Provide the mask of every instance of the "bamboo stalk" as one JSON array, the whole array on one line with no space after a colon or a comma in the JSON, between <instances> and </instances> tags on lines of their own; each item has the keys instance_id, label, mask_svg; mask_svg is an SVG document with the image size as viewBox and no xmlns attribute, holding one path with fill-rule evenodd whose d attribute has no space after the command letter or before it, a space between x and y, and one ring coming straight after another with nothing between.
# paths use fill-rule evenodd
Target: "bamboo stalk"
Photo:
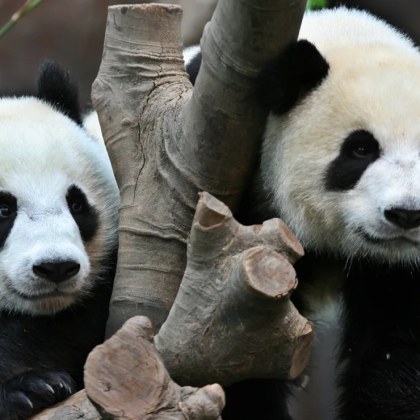
<instances>
[{"instance_id":1,"label":"bamboo stalk","mask_svg":"<svg viewBox=\"0 0 420 420\"><path fill-rule=\"evenodd\" d=\"M26 0L24 4L12 15L9 21L0 28L0 38L4 36L21 18L25 16L32 11L45 0Z\"/></svg>"}]
</instances>

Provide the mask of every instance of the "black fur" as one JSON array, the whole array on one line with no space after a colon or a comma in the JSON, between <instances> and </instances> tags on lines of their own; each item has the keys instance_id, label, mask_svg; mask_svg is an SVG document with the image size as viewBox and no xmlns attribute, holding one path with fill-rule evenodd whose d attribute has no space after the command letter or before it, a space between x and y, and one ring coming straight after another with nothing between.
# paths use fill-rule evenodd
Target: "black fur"
<instances>
[{"instance_id":1,"label":"black fur","mask_svg":"<svg viewBox=\"0 0 420 420\"><path fill-rule=\"evenodd\" d=\"M308 252L295 266L301 286L321 280L314 277L314 273L323 264L335 269L343 279L342 290L344 303L343 320L343 337L340 351L341 369L340 384L341 396L338 409L338 419L343 420L397 420L401 419L408 420L420 419L420 268L416 266L389 265L365 259L355 259L350 263L344 259L336 259L328 255L315 255ZM300 310L304 311L298 289L292 300Z\"/></svg>"},{"instance_id":2,"label":"black fur","mask_svg":"<svg viewBox=\"0 0 420 420\"><path fill-rule=\"evenodd\" d=\"M313 44L305 40L299 40L289 46L270 63L267 66L260 76L258 93L261 103L271 112L278 115L285 113L295 106L299 100L306 96L311 91L321 84L327 75L329 70L329 65Z\"/></svg>"},{"instance_id":3,"label":"black fur","mask_svg":"<svg viewBox=\"0 0 420 420\"><path fill-rule=\"evenodd\" d=\"M329 70L329 65L313 44L305 40L300 40L291 44L270 63L266 67L261 73L259 77L258 95L262 105L275 114L281 114L288 111L302 98L319 85L320 85L327 75ZM186 65L186 70L192 83L194 84L199 71L202 59L202 55L200 51Z\"/></svg>"},{"instance_id":4,"label":"black fur","mask_svg":"<svg viewBox=\"0 0 420 420\"><path fill-rule=\"evenodd\" d=\"M17 203L16 199L12 194L2 191L0 193L0 248L2 248L13 226L16 217L17 207Z\"/></svg>"},{"instance_id":5,"label":"black fur","mask_svg":"<svg viewBox=\"0 0 420 420\"><path fill-rule=\"evenodd\" d=\"M79 229L83 241L87 242L93 238L98 228L99 218L96 210L89 203L84 193L76 186L72 185L68 190L66 198L69 209Z\"/></svg>"},{"instance_id":6,"label":"black fur","mask_svg":"<svg viewBox=\"0 0 420 420\"><path fill-rule=\"evenodd\" d=\"M192 58L190 62L186 63L186 70L189 76L191 82L194 86L201 64L202 58L201 50L199 53Z\"/></svg>"},{"instance_id":7,"label":"black fur","mask_svg":"<svg viewBox=\"0 0 420 420\"><path fill-rule=\"evenodd\" d=\"M78 99L78 91L76 83L71 78L68 72L60 67L58 64L53 61L49 60L42 63L39 70L38 81L37 80L38 90L37 97L54 106L57 110L66 115L78 124L82 126L82 119Z\"/></svg>"},{"instance_id":8,"label":"black fur","mask_svg":"<svg viewBox=\"0 0 420 420\"><path fill-rule=\"evenodd\" d=\"M353 263L346 279L344 292L345 310L344 338L341 356L346 361L344 373L341 380L342 392L340 408L341 418L345 420L355 419L366 420L370 419L393 420L401 419L412 420L420 418L420 272L419 266L396 266L378 265L368 261Z\"/></svg>"},{"instance_id":9,"label":"black fur","mask_svg":"<svg viewBox=\"0 0 420 420\"><path fill-rule=\"evenodd\" d=\"M369 165L379 158L380 154L380 149L379 144L372 134L364 130L357 130L350 134L344 141L341 148L339 156L332 162L327 170L325 178L325 183L327 190L342 191L352 189L357 183Z\"/></svg>"},{"instance_id":10,"label":"black fur","mask_svg":"<svg viewBox=\"0 0 420 420\"><path fill-rule=\"evenodd\" d=\"M92 348L103 341L108 313L108 305L112 289L112 282L116 265L108 265L117 259L111 255L104 264L109 266L103 274L103 280L91 291L90 296L79 303L53 316L35 316L4 312L0 312L0 420L17 420L24 419L42 409L63 400L75 390L83 387L83 366L87 356ZM26 402L28 398L32 402L32 408ZM53 395L46 383L55 390ZM64 390L59 384L64 384Z\"/></svg>"},{"instance_id":11,"label":"black fur","mask_svg":"<svg viewBox=\"0 0 420 420\"><path fill-rule=\"evenodd\" d=\"M288 413L287 404L287 400L290 393L290 387L288 383L275 379L251 379L237 383L225 388L226 398L226 405L222 413L223 420L292 420Z\"/></svg>"}]
</instances>

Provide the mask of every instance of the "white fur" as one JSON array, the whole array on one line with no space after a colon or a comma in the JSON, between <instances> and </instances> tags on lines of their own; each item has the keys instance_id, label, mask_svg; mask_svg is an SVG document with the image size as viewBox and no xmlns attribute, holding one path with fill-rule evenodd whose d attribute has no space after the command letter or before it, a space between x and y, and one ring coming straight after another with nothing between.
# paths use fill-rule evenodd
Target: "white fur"
<instances>
[{"instance_id":1,"label":"white fur","mask_svg":"<svg viewBox=\"0 0 420 420\"><path fill-rule=\"evenodd\" d=\"M188 47L183 50L183 57L185 64L188 64L201 50L199 45L194 45Z\"/></svg>"},{"instance_id":2,"label":"white fur","mask_svg":"<svg viewBox=\"0 0 420 420\"><path fill-rule=\"evenodd\" d=\"M99 140L103 141L102 131L101 128L97 113L94 111L92 111L85 115L83 119L83 124L84 128L88 131L88 133Z\"/></svg>"},{"instance_id":3,"label":"white fur","mask_svg":"<svg viewBox=\"0 0 420 420\"><path fill-rule=\"evenodd\" d=\"M420 228L409 230L400 229L384 219L383 210L392 207L420 208L420 53L410 40L385 23L364 12L342 8L305 14L299 37L312 41L330 65L329 74L317 89L284 116L269 116L264 142L261 166L265 189L271 194L274 206L286 222L295 232L306 248L339 253L349 258L366 255L388 261L418 262L420 251ZM355 187L348 191L326 191L324 177L327 167L338 155L343 141L353 130L364 129L372 133L380 144L382 156L369 166ZM377 244L365 239L360 230L383 242Z\"/></svg>"},{"instance_id":4,"label":"white fur","mask_svg":"<svg viewBox=\"0 0 420 420\"><path fill-rule=\"evenodd\" d=\"M116 243L119 194L110 163L102 141L94 138L68 118L36 98L10 98L0 100L0 190L9 192L17 198L17 216L12 229L0 253L0 309L33 313L51 313L65 308L87 293L100 278L101 270L100 261ZM67 206L66 195L68 188L74 184L80 188L99 214L99 228L94 238L85 245L82 240L77 226ZM33 264L54 259L73 259L81 265L79 273L70 279L56 285L35 275L32 270Z\"/></svg>"}]
</instances>

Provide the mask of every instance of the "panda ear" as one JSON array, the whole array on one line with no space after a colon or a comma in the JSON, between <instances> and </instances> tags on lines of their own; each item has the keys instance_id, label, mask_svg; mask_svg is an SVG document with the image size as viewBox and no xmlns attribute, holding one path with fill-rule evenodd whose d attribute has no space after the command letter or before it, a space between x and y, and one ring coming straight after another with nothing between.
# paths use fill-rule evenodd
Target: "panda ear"
<instances>
[{"instance_id":1,"label":"panda ear","mask_svg":"<svg viewBox=\"0 0 420 420\"><path fill-rule=\"evenodd\" d=\"M68 71L65 70L52 60L47 60L42 63L39 69L37 84L38 90L37 97L54 106L59 111L66 115L80 125L82 125L82 120L78 100L78 91L76 83L71 78Z\"/></svg>"},{"instance_id":2,"label":"panda ear","mask_svg":"<svg viewBox=\"0 0 420 420\"><path fill-rule=\"evenodd\" d=\"M267 109L275 114L282 114L290 110L297 102L320 84L327 75L329 70L329 66L327 62L314 45L306 40L300 40L290 45L275 59L266 67L260 75L259 80L258 94L261 102Z\"/></svg>"}]
</instances>

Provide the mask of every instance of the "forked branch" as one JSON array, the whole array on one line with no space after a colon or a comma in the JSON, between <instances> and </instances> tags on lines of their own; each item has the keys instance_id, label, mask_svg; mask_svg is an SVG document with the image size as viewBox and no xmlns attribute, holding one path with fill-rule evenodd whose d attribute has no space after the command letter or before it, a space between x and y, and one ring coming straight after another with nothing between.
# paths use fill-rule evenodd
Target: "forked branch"
<instances>
[{"instance_id":1,"label":"forked branch","mask_svg":"<svg viewBox=\"0 0 420 420\"><path fill-rule=\"evenodd\" d=\"M226 385L248 378L294 378L301 373L308 360L312 336L310 323L296 311L289 298L298 283L292 265L303 253L302 247L290 230L278 219L271 219L262 225L244 226L238 223L224 204L207 193L202 193L197 208L188 244L188 257L186 270L177 297L168 317L155 339L156 346L173 378L180 383L198 385L215 382Z\"/></svg>"}]
</instances>

